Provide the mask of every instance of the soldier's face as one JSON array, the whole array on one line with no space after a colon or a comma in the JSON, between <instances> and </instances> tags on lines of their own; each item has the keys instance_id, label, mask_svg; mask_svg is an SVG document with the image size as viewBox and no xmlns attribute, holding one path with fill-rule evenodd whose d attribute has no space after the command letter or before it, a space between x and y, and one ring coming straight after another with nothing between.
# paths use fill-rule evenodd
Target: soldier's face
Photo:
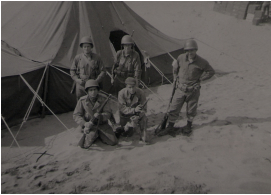
<instances>
[{"instance_id":1,"label":"soldier's face","mask_svg":"<svg viewBox=\"0 0 271 195\"><path fill-rule=\"evenodd\" d=\"M129 53L132 49L132 45L130 44L125 44L123 45L124 51L125 53Z\"/></svg>"},{"instance_id":2,"label":"soldier's face","mask_svg":"<svg viewBox=\"0 0 271 195\"><path fill-rule=\"evenodd\" d=\"M135 87L136 89L135 85L127 84L126 87L127 88L129 93L132 94L136 93L135 92Z\"/></svg>"},{"instance_id":3,"label":"soldier's face","mask_svg":"<svg viewBox=\"0 0 271 195\"><path fill-rule=\"evenodd\" d=\"M89 88L88 89L88 96L91 98L95 98L97 96L98 92L98 91L97 87L91 87Z\"/></svg>"},{"instance_id":4,"label":"soldier's face","mask_svg":"<svg viewBox=\"0 0 271 195\"><path fill-rule=\"evenodd\" d=\"M192 59L195 58L197 50L196 49L192 49L190 50L186 50L186 52L188 56L188 58Z\"/></svg>"},{"instance_id":5,"label":"soldier's face","mask_svg":"<svg viewBox=\"0 0 271 195\"><path fill-rule=\"evenodd\" d=\"M85 43L84 43L82 47L84 55L85 54L90 54L92 50L91 44Z\"/></svg>"}]
</instances>

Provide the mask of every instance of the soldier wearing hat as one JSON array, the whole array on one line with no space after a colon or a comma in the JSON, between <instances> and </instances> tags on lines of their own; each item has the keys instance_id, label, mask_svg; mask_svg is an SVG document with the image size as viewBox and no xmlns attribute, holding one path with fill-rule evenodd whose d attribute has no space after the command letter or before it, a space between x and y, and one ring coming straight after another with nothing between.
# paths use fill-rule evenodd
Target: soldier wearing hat
<instances>
[{"instance_id":1,"label":"soldier wearing hat","mask_svg":"<svg viewBox=\"0 0 271 195\"><path fill-rule=\"evenodd\" d=\"M173 77L178 79L176 91L169 109L168 127L164 130L157 134L161 136L168 134L175 135L174 125L179 116L179 114L184 103L187 103L186 111L187 119L187 125L182 129L183 135L190 136L192 132L192 124L193 120L197 113L197 109L201 85L200 87L200 82L211 78L215 73L214 69L210 65L207 60L201 57L197 54L198 46L195 40L190 39L185 42L184 49L185 53L178 56L177 60L173 62Z\"/></svg>"},{"instance_id":2,"label":"soldier wearing hat","mask_svg":"<svg viewBox=\"0 0 271 195\"><path fill-rule=\"evenodd\" d=\"M136 79L136 86L138 86L138 79L140 79L141 75L141 66L140 57L138 53L134 50L135 45L133 40L131 36L127 35L126 35L122 37L121 42L122 50L117 51L117 56L115 60L114 65L112 69L112 74L114 78L114 88L116 93L118 92L125 87L125 79L129 77L132 77Z\"/></svg>"},{"instance_id":3,"label":"soldier wearing hat","mask_svg":"<svg viewBox=\"0 0 271 195\"><path fill-rule=\"evenodd\" d=\"M108 123L108 119L110 119L112 112L109 104L105 104L102 110L102 114L97 112L102 105L106 98L99 93L100 88L98 82L92 79L86 82L85 86L85 90L87 95L81 97L78 101L75 109L73 113L73 117L76 123L78 124L81 131L84 131L85 134L90 134L90 139L94 141L99 136L103 142L109 145L115 145L119 142L112 128ZM98 124L96 125L91 122L95 118L99 118Z\"/></svg>"},{"instance_id":4,"label":"soldier wearing hat","mask_svg":"<svg viewBox=\"0 0 271 195\"><path fill-rule=\"evenodd\" d=\"M103 63L100 57L96 54L92 52L93 44L91 37L87 36L86 36L81 39L79 46L83 49L83 53L76 55L73 62L71 67L70 72L72 78L76 84L76 93L77 101L78 99L86 94L84 88L85 84L87 80L92 79L96 80L99 84L101 87L101 81L105 74Z\"/></svg>"},{"instance_id":5,"label":"soldier wearing hat","mask_svg":"<svg viewBox=\"0 0 271 195\"><path fill-rule=\"evenodd\" d=\"M144 139L144 137L147 125L147 118L145 114L147 110L146 106L143 107L146 101L146 97L143 91L140 89L136 87L136 79L131 77L128 77L125 81L126 87L119 92L118 97L119 104L120 118L120 124L123 129L124 132L118 132L122 135L127 137L132 136L136 127L140 130L141 138L144 141L149 141Z\"/></svg>"}]
</instances>

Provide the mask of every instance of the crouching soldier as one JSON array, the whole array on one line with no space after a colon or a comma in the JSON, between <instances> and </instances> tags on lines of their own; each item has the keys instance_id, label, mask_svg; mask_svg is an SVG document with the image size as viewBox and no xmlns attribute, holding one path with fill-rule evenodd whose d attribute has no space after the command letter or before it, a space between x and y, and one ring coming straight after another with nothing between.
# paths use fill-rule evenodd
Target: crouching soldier
<instances>
[{"instance_id":1,"label":"crouching soldier","mask_svg":"<svg viewBox=\"0 0 271 195\"><path fill-rule=\"evenodd\" d=\"M120 124L122 128L122 132L116 132L123 136L128 137L132 136L135 130L140 134L140 139L145 142L149 141L146 134L147 124L147 118L145 114L146 110L147 112L146 103L147 103L146 98L144 92L140 89L136 87L136 79L131 77L128 77L125 81L126 87L119 92L118 97L119 104L120 120Z\"/></svg>"},{"instance_id":2,"label":"crouching soldier","mask_svg":"<svg viewBox=\"0 0 271 195\"><path fill-rule=\"evenodd\" d=\"M91 79L86 82L85 87L87 94L79 99L73 114L73 117L76 123L80 125L81 128L84 132L86 136L84 148L90 147L93 142L99 137L105 144L112 145L116 145L118 142L118 140L110 125L108 124L108 120L111 116L111 111L110 107L107 103L108 99L98 93L100 88L97 81Z\"/></svg>"}]
</instances>

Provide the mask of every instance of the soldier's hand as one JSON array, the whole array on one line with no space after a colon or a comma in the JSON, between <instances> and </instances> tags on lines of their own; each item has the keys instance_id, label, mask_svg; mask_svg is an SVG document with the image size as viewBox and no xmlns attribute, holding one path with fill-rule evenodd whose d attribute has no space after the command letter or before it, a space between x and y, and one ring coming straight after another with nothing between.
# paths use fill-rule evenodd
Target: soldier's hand
<instances>
[{"instance_id":1,"label":"soldier's hand","mask_svg":"<svg viewBox=\"0 0 271 195\"><path fill-rule=\"evenodd\" d=\"M135 112L141 112L142 110L142 105L138 105L135 109Z\"/></svg>"},{"instance_id":2,"label":"soldier's hand","mask_svg":"<svg viewBox=\"0 0 271 195\"><path fill-rule=\"evenodd\" d=\"M93 127L93 123L90 121L88 122L87 122L84 124L85 128L86 130L86 128L91 129Z\"/></svg>"},{"instance_id":3,"label":"soldier's hand","mask_svg":"<svg viewBox=\"0 0 271 195\"><path fill-rule=\"evenodd\" d=\"M84 129L84 133L87 134L91 133L90 132L90 129L85 127Z\"/></svg>"},{"instance_id":4,"label":"soldier's hand","mask_svg":"<svg viewBox=\"0 0 271 195\"><path fill-rule=\"evenodd\" d=\"M94 116L95 118L99 118L101 115L101 113L95 113Z\"/></svg>"}]
</instances>

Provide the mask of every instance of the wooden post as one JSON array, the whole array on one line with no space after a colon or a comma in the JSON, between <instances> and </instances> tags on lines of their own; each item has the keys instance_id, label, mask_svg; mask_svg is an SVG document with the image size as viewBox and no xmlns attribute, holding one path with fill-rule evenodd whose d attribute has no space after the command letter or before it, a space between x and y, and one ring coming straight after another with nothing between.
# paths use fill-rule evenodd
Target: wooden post
<instances>
[{"instance_id":1,"label":"wooden post","mask_svg":"<svg viewBox=\"0 0 271 195\"><path fill-rule=\"evenodd\" d=\"M48 66L46 72L45 79L44 92L43 101L46 105L47 102L47 98L48 86L49 70L49 66L47 65ZM41 118L44 118L45 116L45 111L46 107L44 106L43 105L42 110Z\"/></svg>"}]
</instances>

